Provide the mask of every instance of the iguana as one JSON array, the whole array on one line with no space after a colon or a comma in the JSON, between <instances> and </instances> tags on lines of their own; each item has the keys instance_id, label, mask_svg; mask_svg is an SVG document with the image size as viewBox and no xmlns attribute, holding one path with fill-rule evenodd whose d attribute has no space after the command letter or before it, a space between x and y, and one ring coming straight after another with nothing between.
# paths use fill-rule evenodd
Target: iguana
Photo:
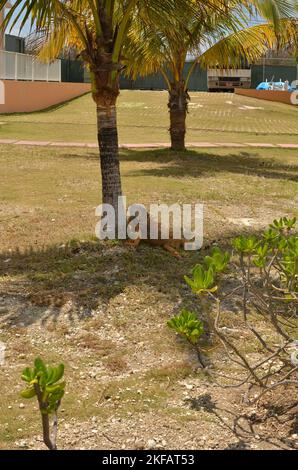
<instances>
[{"instance_id":1,"label":"iguana","mask_svg":"<svg viewBox=\"0 0 298 470\"><path fill-rule=\"evenodd\" d=\"M145 234L140 233L140 236L136 240L126 239L125 244L129 246L138 247L140 243L145 243L152 246L157 247L161 247L170 253L177 258L181 258L181 256L177 250L184 247L184 245L187 240L182 238L180 239L173 239L173 231L170 227L169 234L169 238L165 239L161 238L161 224L155 220L147 213L147 233ZM158 235L158 239L150 239L150 228L154 224L158 225L157 231ZM132 216L127 219L127 225L136 218ZM140 231L138 223L136 226L136 232Z\"/></svg>"}]
</instances>

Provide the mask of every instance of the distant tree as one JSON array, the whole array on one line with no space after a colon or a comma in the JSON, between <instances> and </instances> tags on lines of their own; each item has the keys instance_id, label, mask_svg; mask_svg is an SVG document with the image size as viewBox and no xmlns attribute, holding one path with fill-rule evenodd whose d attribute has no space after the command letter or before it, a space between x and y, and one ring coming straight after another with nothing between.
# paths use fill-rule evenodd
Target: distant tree
<instances>
[{"instance_id":1,"label":"distant tree","mask_svg":"<svg viewBox=\"0 0 298 470\"><path fill-rule=\"evenodd\" d=\"M187 24L187 31L185 35L185 24L180 30L180 23L176 20L169 26L161 21L155 23L154 28L146 23L141 16L136 19L134 26L129 33L130 42L124 51L127 61L126 73L133 78L154 73L161 73L167 85L169 96L168 106L170 114L170 126L171 146L172 150L185 150L186 119L189 99L188 91L189 81L197 65L204 67L215 67L228 68L240 66L243 61L252 62L261 57L269 47L279 47L289 42L297 45L297 22L288 18L293 14L293 3L284 0L250 1L234 0L225 5L219 5L217 9L207 7L201 11L201 19L190 15ZM256 12L268 20L256 26L250 26L251 15ZM189 52L194 58L189 71L185 75L185 66ZM146 41L141 40L146 36Z\"/></svg>"}]
</instances>

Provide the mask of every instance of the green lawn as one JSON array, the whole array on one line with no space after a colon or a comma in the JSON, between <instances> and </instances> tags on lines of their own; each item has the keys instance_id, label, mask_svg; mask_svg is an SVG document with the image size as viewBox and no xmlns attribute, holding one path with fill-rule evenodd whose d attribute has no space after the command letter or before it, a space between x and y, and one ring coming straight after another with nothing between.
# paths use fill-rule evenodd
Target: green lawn
<instances>
[{"instance_id":1,"label":"green lawn","mask_svg":"<svg viewBox=\"0 0 298 470\"><path fill-rule=\"evenodd\" d=\"M187 142L243 142L298 143L297 107L248 98L232 94L191 93L191 100L187 122L188 127ZM0 115L0 139L8 138L34 140L96 142L96 125L95 108L90 94L47 111L26 114ZM169 117L167 107L167 92L149 91L121 91L118 108L119 135L121 143L141 143L168 142Z\"/></svg>"}]
</instances>

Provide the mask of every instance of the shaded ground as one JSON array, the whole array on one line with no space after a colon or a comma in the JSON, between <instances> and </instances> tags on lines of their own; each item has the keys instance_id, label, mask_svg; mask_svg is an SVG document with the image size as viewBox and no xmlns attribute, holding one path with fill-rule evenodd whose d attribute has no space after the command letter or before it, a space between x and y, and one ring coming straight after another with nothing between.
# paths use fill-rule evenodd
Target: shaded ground
<instances>
[{"instance_id":1,"label":"shaded ground","mask_svg":"<svg viewBox=\"0 0 298 470\"><path fill-rule=\"evenodd\" d=\"M257 142L282 143L298 143L297 108L293 106L249 98L238 95L221 93L190 92L191 100L187 122L188 129L187 142ZM0 139L8 138L32 140L83 142L94 142L96 138L96 123L95 106L89 94L64 105L55 107L48 111L26 114L0 115ZM169 115L167 105L167 91L131 91L123 90L120 95L118 109L119 137L121 143L133 143L168 142Z\"/></svg>"},{"instance_id":2,"label":"shaded ground","mask_svg":"<svg viewBox=\"0 0 298 470\"><path fill-rule=\"evenodd\" d=\"M199 369L196 357L166 326L166 320L184 305L202 315L197 300L184 284L183 277L205 253L183 253L180 261L162 250L143 246L136 251L115 243L103 244L92 239L95 223L94 209L99 202L98 159L96 151L55 149L13 148L4 145L0 150L1 178L0 227L0 340L6 344L6 362L0 369L0 448L42 448L39 419L34 401L25 401L18 396L22 387L20 372L39 354L48 362L65 361L66 367L67 393L63 401L58 442L60 448L89 448L242 449L297 448L297 398L288 390L274 397L266 396L258 406L248 407L242 403L243 390L220 389ZM121 154L124 191L130 202L205 202L205 249L213 240L225 246L233 235L249 231L258 232L277 216L297 214L297 154L290 150L252 150L248 152L219 150L176 154L169 151L126 151ZM218 344L206 345L206 351L217 370L230 372L230 365ZM231 314L231 326L236 328L246 354L256 354L254 347L246 343L235 309Z\"/></svg>"}]
</instances>

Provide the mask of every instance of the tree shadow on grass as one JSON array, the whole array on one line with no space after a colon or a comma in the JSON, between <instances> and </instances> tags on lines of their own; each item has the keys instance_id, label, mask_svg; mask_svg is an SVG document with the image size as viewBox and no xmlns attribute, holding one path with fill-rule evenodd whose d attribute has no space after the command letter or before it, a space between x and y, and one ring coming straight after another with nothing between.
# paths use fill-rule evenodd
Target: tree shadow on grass
<instances>
[{"instance_id":1,"label":"tree shadow on grass","mask_svg":"<svg viewBox=\"0 0 298 470\"><path fill-rule=\"evenodd\" d=\"M191 177L195 178L213 176L221 172L226 173L254 176L271 179L278 179L298 182L298 165L292 165L282 164L270 158L263 157L257 153L253 152L243 151L221 155L215 153L190 150L185 153L173 152L169 150L160 150L156 151L130 151L125 154L121 153L121 161L136 161L142 163L150 162L154 163L169 164L158 168L149 168L132 170L126 175L138 177L144 176L165 177L172 177L176 178Z\"/></svg>"},{"instance_id":2,"label":"tree shadow on grass","mask_svg":"<svg viewBox=\"0 0 298 470\"><path fill-rule=\"evenodd\" d=\"M112 300L131 286L138 291L140 298L146 289L153 289L158 304L161 298L173 304L173 314L181 309L181 304L200 313L201 308L197 296L193 294L184 281L184 275L190 275L194 265L200 263L212 246L207 243L201 251L182 251L180 260L160 248L155 248L142 244L136 249L125 246L121 243L101 242L94 240L82 242L75 240L60 246L56 245L43 248L28 249L22 252L18 249L0 253L0 302L4 298L4 308L0 309L0 324L27 326L36 322L58 321L62 311L71 322L75 319L82 320L98 311L104 313ZM238 235L238 230L235 234L228 233L220 241L221 246L230 245L230 237ZM238 313L237 303L229 306L230 310ZM227 289L234 289L229 281ZM31 313L28 313L28 305Z\"/></svg>"},{"instance_id":3,"label":"tree shadow on grass","mask_svg":"<svg viewBox=\"0 0 298 470\"><path fill-rule=\"evenodd\" d=\"M0 286L0 297L3 297L7 310L0 311L0 320L9 325L21 324L27 326L37 321L46 322L50 320L57 321L62 310L69 304L71 308L66 312L70 321L75 318L82 320L90 315L97 309L105 311L111 300L118 296L129 286L134 286L142 294L142 289L154 288L156 295L171 298L178 298L181 293L186 291L183 277L201 257L200 252L193 252L183 253L182 259L178 260L161 249L152 249L146 246L136 249L125 247L121 244L106 244L95 241L81 243L73 242L64 247L55 246L34 250L5 252L0 255L0 276L3 282ZM25 314L26 304L32 311L32 315ZM9 308L14 304L18 308Z\"/></svg>"},{"instance_id":4,"label":"tree shadow on grass","mask_svg":"<svg viewBox=\"0 0 298 470\"><path fill-rule=\"evenodd\" d=\"M220 155L212 152L205 152L202 150L189 150L186 152L174 152L168 149L134 150L124 150L120 149L120 162L125 163L134 162L146 164L152 163L161 166L137 169L137 168L126 172L126 176L133 177L151 176L158 177L168 177L179 178L190 177L194 178L215 176L221 173L228 173L249 176L255 176L263 178L285 180L298 182L298 165L283 164L278 162L272 158L265 157L253 151L242 151ZM74 159L99 160L98 153L87 152L76 153L63 153L59 154L59 158Z\"/></svg>"}]
</instances>

